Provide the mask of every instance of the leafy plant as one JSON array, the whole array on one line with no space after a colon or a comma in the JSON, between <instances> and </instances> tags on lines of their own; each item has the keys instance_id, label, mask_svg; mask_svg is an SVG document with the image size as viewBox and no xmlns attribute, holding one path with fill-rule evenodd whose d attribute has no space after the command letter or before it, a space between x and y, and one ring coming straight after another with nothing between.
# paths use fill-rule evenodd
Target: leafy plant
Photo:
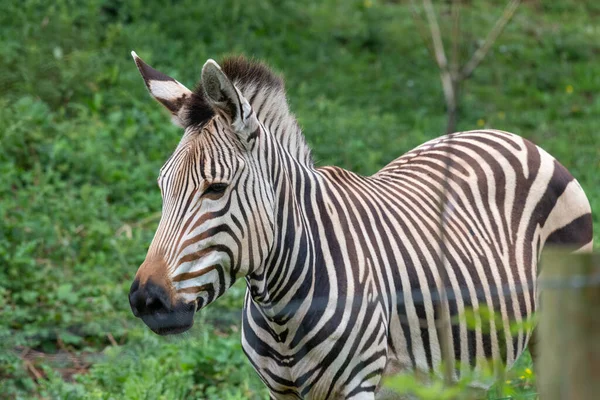
<instances>
[{"instance_id":1,"label":"leafy plant","mask_svg":"<svg viewBox=\"0 0 600 400\"><path fill-rule=\"evenodd\" d=\"M97 0L83 2L26 0L18 2L0 2L0 221L0 378L3 396L10 398L265 398L265 391L239 347L239 318L244 289L243 281L196 318L199 331L183 340L154 337L131 314L126 296L134 273L143 259L159 218L161 199L155 181L159 169L179 140L182 133L168 123L168 116L149 98L128 52L135 49L145 60L191 87L197 81L203 61L236 52L261 58L285 74L288 95L319 165L334 164L370 175L400 154L443 132L445 117L438 72L417 35L409 7L403 3L382 1L224 0L216 2L184 0L170 2ZM591 199L595 224L600 221L600 150L598 132L600 68L595 57L600 50L596 2L568 0L553 2L526 2L463 90L459 129L493 127L519 133L547 149L575 175ZM475 38L485 35L490 14L499 15L495 5L479 0L464 5L467 46L476 47ZM505 388L522 386L519 374Z\"/></svg>"}]
</instances>

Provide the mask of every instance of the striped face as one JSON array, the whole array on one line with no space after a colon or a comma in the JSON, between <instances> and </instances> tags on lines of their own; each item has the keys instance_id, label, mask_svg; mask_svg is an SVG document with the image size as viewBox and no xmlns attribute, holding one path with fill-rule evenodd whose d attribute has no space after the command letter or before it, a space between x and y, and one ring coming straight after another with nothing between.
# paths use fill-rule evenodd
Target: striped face
<instances>
[{"instance_id":1,"label":"striped face","mask_svg":"<svg viewBox=\"0 0 600 400\"><path fill-rule=\"evenodd\" d=\"M215 111L205 121L187 126L184 136L175 151L161 169L158 180L163 200L162 217L144 263L139 268L130 292L130 302L135 315L141 317L150 328L161 334L177 333L188 329L193 323L193 313L218 298L239 278L255 271L263 262L273 242L273 196L270 182L265 179L258 152L262 129L247 101L222 72L216 63L209 61L202 70L202 84L206 93L206 106ZM167 77L162 81L151 80L147 85L152 93L164 96L159 99L180 121L185 121L190 112L179 108L197 106L187 101L193 96L177 89L184 86ZM177 98L166 98L172 92ZM164 89L167 84L172 90Z\"/></svg>"}]
</instances>

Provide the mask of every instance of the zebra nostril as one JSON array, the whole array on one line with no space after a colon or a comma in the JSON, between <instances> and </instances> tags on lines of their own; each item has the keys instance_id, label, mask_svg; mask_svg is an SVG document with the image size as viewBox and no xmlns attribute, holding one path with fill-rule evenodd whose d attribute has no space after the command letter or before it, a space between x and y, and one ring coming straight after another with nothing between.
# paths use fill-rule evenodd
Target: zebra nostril
<instances>
[{"instance_id":1,"label":"zebra nostril","mask_svg":"<svg viewBox=\"0 0 600 400\"><path fill-rule=\"evenodd\" d=\"M130 294L129 299L131 308L133 313L135 317L139 317L145 313L146 306L145 303L145 298L144 294L142 290L138 290Z\"/></svg>"},{"instance_id":2,"label":"zebra nostril","mask_svg":"<svg viewBox=\"0 0 600 400\"><path fill-rule=\"evenodd\" d=\"M146 312L152 314L165 311L167 309L166 305L161 298L157 297L149 297L146 299L145 306Z\"/></svg>"},{"instance_id":3,"label":"zebra nostril","mask_svg":"<svg viewBox=\"0 0 600 400\"><path fill-rule=\"evenodd\" d=\"M171 309L169 296L166 290L160 285L156 284L151 281L149 281L142 285L134 283L131 288L129 296L130 306L135 317L142 317L162 313L168 313Z\"/></svg>"}]
</instances>

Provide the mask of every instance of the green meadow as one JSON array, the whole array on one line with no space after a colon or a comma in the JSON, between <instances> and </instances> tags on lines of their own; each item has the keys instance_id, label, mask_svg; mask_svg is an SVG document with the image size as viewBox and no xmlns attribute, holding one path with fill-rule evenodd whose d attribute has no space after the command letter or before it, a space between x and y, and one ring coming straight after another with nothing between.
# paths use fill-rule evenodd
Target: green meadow
<instances>
[{"instance_id":1,"label":"green meadow","mask_svg":"<svg viewBox=\"0 0 600 400\"><path fill-rule=\"evenodd\" d=\"M268 394L241 350L239 324L245 286L240 281L222 298L197 315L193 330L177 337L157 337L131 313L127 297L130 284L152 238L160 216L161 198L156 182L159 169L179 141L182 132L171 123L168 115L148 94L129 52L134 50L151 65L193 88L205 59L240 53L264 60L285 77L289 102L305 133L318 165L337 165L368 175L417 145L442 134L447 122L439 72L413 19L409 2L374 0L201 1L189 0L154 1L92 0L86 2L25 0L0 3L0 398L93 399L266 399ZM496 128L523 135L553 155L580 181L592 204L596 228L600 220L600 2L592 0L524 1L474 75L466 81L460 93L458 129ZM463 0L459 56L464 63L481 43L501 13L506 1ZM535 398L530 359L527 354L487 398ZM435 1L447 48L452 27L447 2Z\"/></svg>"}]
</instances>

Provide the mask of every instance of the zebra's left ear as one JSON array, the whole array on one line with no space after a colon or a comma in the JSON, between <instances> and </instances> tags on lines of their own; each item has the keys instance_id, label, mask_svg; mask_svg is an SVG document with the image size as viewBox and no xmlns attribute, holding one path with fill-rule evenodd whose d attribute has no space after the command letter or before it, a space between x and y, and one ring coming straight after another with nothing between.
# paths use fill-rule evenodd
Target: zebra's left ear
<instances>
[{"instance_id":1,"label":"zebra's left ear","mask_svg":"<svg viewBox=\"0 0 600 400\"><path fill-rule=\"evenodd\" d=\"M208 103L216 110L224 114L229 118L236 133L243 142L248 142L256 136L256 133L259 128L259 124L255 113L247 100L226 75L214 60L210 59L202 67L201 79Z\"/></svg>"}]
</instances>

